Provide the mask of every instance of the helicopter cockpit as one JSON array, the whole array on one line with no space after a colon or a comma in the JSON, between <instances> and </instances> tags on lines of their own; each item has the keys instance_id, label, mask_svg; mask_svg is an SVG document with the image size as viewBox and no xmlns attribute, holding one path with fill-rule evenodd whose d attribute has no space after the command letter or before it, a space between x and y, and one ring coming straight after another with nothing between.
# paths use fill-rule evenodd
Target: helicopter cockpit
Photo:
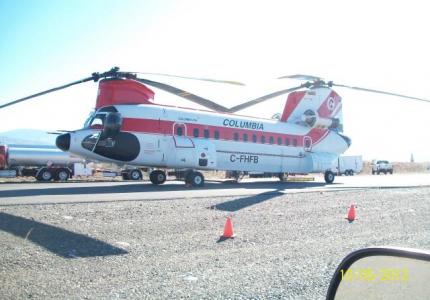
<instances>
[{"instance_id":1,"label":"helicopter cockpit","mask_svg":"<svg viewBox=\"0 0 430 300\"><path fill-rule=\"evenodd\" d=\"M100 113L92 112L86 120L84 124L84 128L87 129L103 129L104 123L106 117L106 113Z\"/></svg>"}]
</instances>

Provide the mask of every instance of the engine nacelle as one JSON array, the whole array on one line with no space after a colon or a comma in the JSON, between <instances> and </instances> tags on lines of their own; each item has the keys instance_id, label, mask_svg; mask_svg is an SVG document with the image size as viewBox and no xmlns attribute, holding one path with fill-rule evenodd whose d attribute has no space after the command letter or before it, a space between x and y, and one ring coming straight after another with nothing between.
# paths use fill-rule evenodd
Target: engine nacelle
<instances>
[{"instance_id":1,"label":"engine nacelle","mask_svg":"<svg viewBox=\"0 0 430 300\"><path fill-rule=\"evenodd\" d=\"M309 109L304 112L302 116L302 121L308 126L312 128L333 129L338 128L340 123L339 119L335 118L325 118L319 117L315 111Z\"/></svg>"}]
</instances>

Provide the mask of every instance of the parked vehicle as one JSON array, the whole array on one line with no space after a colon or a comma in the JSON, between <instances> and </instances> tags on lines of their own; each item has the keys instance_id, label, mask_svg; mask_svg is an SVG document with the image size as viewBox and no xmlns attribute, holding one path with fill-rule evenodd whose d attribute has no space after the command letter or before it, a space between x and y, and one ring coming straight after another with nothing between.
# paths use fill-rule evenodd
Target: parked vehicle
<instances>
[{"instance_id":1,"label":"parked vehicle","mask_svg":"<svg viewBox=\"0 0 430 300\"><path fill-rule=\"evenodd\" d=\"M352 176L361 172L363 168L363 163L362 156L341 156L336 160L335 160L332 167L332 171L336 174L339 175Z\"/></svg>"},{"instance_id":2,"label":"parked vehicle","mask_svg":"<svg viewBox=\"0 0 430 300\"><path fill-rule=\"evenodd\" d=\"M385 160L373 160L371 165L372 167L372 175L383 173L386 174L388 173L393 174L393 166L389 161Z\"/></svg>"},{"instance_id":3,"label":"parked vehicle","mask_svg":"<svg viewBox=\"0 0 430 300\"><path fill-rule=\"evenodd\" d=\"M79 157L74 156L53 146L13 145L0 145L0 177L7 177L11 178L15 177L26 176L34 177L39 181L66 181L72 177L81 176L92 176L95 172L100 173L105 177L112 177L121 176L125 180L142 180L142 170L138 168L126 166L120 171L94 170L91 163L87 164L85 160Z\"/></svg>"},{"instance_id":4,"label":"parked vehicle","mask_svg":"<svg viewBox=\"0 0 430 300\"><path fill-rule=\"evenodd\" d=\"M148 168L138 168L131 166L124 166L124 168L121 172L120 170L120 174L124 180L142 180L143 178L143 172L147 172L148 170Z\"/></svg>"},{"instance_id":5,"label":"parked vehicle","mask_svg":"<svg viewBox=\"0 0 430 300\"><path fill-rule=\"evenodd\" d=\"M86 173L90 172L86 169L85 160L62 151L52 146L6 145L0 145L0 177L34 176L39 181L51 181L52 179L58 181L65 181L76 174Z\"/></svg>"}]
</instances>

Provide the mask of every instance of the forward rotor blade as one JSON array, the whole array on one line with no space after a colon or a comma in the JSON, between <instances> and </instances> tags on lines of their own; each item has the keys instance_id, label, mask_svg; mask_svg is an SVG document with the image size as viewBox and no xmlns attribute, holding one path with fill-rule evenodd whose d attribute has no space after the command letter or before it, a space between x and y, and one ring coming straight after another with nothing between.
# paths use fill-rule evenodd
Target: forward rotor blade
<instances>
[{"instance_id":1,"label":"forward rotor blade","mask_svg":"<svg viewBox=\"0 0 430 300\"><path fill-rule=\"evenodd\" d=\"M414 100L426 102L430 102L430 100L428 99L419 98L405 95L394 93L383 91L371 89L364 88L352 86L345 85L332 83L333 86L342 87L357 90L362 91L375 93L387 95L400 97L409 99Z\"/></svg>"},{"instance_id":2,"label":"forward rotor blade","mask_svg":"<svg viewBox=\"0 0 430 300\"><path fill-rule=\"evenodd\" d=\"M1 109L8 106L14 105L21 102L40 96L53 92L60 90L79 84L89 81L93 81L97 82L100 78L103 78L111 76L115 76L120 73L119 72L118 73L119 69L118 67L114 67L110 70L102 73L97 73L99 72L94 73L89 77L76 81L57 87L50 89L16 100L0 105L0 109Z\"/></svg>"},{"instance_id":3,"label":"forward rotor blade","mask_svg":"<svg viewBox=\"0 0 430 300\"><path fill-rule=\"evenodd\" d=\"M67 84L57 87L50 89L22 98L0 105L0 109L4 108L8 106L14 105L21 102L40 96L53 92L67 88L71 86L94 80L93 76L86 78Z\"/></svg>"},{"instance_id":4,"label":"forward rotor blade","mask_svg":"<svg viewBox=\"0 0 430 300\"><path fill-rule=\"evenodd\" d=\"M130 73L140 74L147 75L152 75L169 77L176 78L187 79L205 81L217 83L229 84L236 85L245 86L245 84L241 82L236 81L224 80L213 79L209 78L193 77L176 75L161 73L157 73L139 72L127 72Z\"/></svg>"},{"instance_id":5,"label":"forward rotor blade","mask_svg":"<svg viewBox=\"0 0 430 300\"><path fill-rule=\"evenodd\" d=\"M254 105L258 104L267 100L287 93L298 90L306 86L303 83L302 85L295 87L278 91L270 94L265 95L247 102L240 104L229 109L228 112L232 112L231 113L239 111Z\"/></svg>"},{"instance_id":6,"label":"forward rotor blade","mask_svg":"<svg viewBox=\"0 0 430 300\"><path fill-rule=\"evenodd\" d=\"M210 109L220 112L228 112L229 109L216 103L212 101L193 94L178 88L174 87L170 85L150 80L139 78L134 79L143 83L160 89L175 95L186 99L203 106Z\"/></svg>"}]
</instances>

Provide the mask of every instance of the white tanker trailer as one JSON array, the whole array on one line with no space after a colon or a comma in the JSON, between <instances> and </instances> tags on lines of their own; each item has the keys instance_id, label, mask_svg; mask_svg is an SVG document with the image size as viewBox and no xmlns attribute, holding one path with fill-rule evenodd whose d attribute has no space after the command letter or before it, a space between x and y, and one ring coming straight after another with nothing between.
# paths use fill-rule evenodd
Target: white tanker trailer
<instances>
[{"instance_id":1,"label":"white tanker trailer","mask_svg":"<svg viewBox=\"0 0 430 300\"><path fill-rule=\"evenodd\" d=\"M0 145L0 177L33 176L39 181L50 181L53 179L57 181L65 181L75 175L90 175L88 170L85 165L85 160L81 158L72 155L57 148L48 146L10 145Z\"/></svg>"}]
</instances>

